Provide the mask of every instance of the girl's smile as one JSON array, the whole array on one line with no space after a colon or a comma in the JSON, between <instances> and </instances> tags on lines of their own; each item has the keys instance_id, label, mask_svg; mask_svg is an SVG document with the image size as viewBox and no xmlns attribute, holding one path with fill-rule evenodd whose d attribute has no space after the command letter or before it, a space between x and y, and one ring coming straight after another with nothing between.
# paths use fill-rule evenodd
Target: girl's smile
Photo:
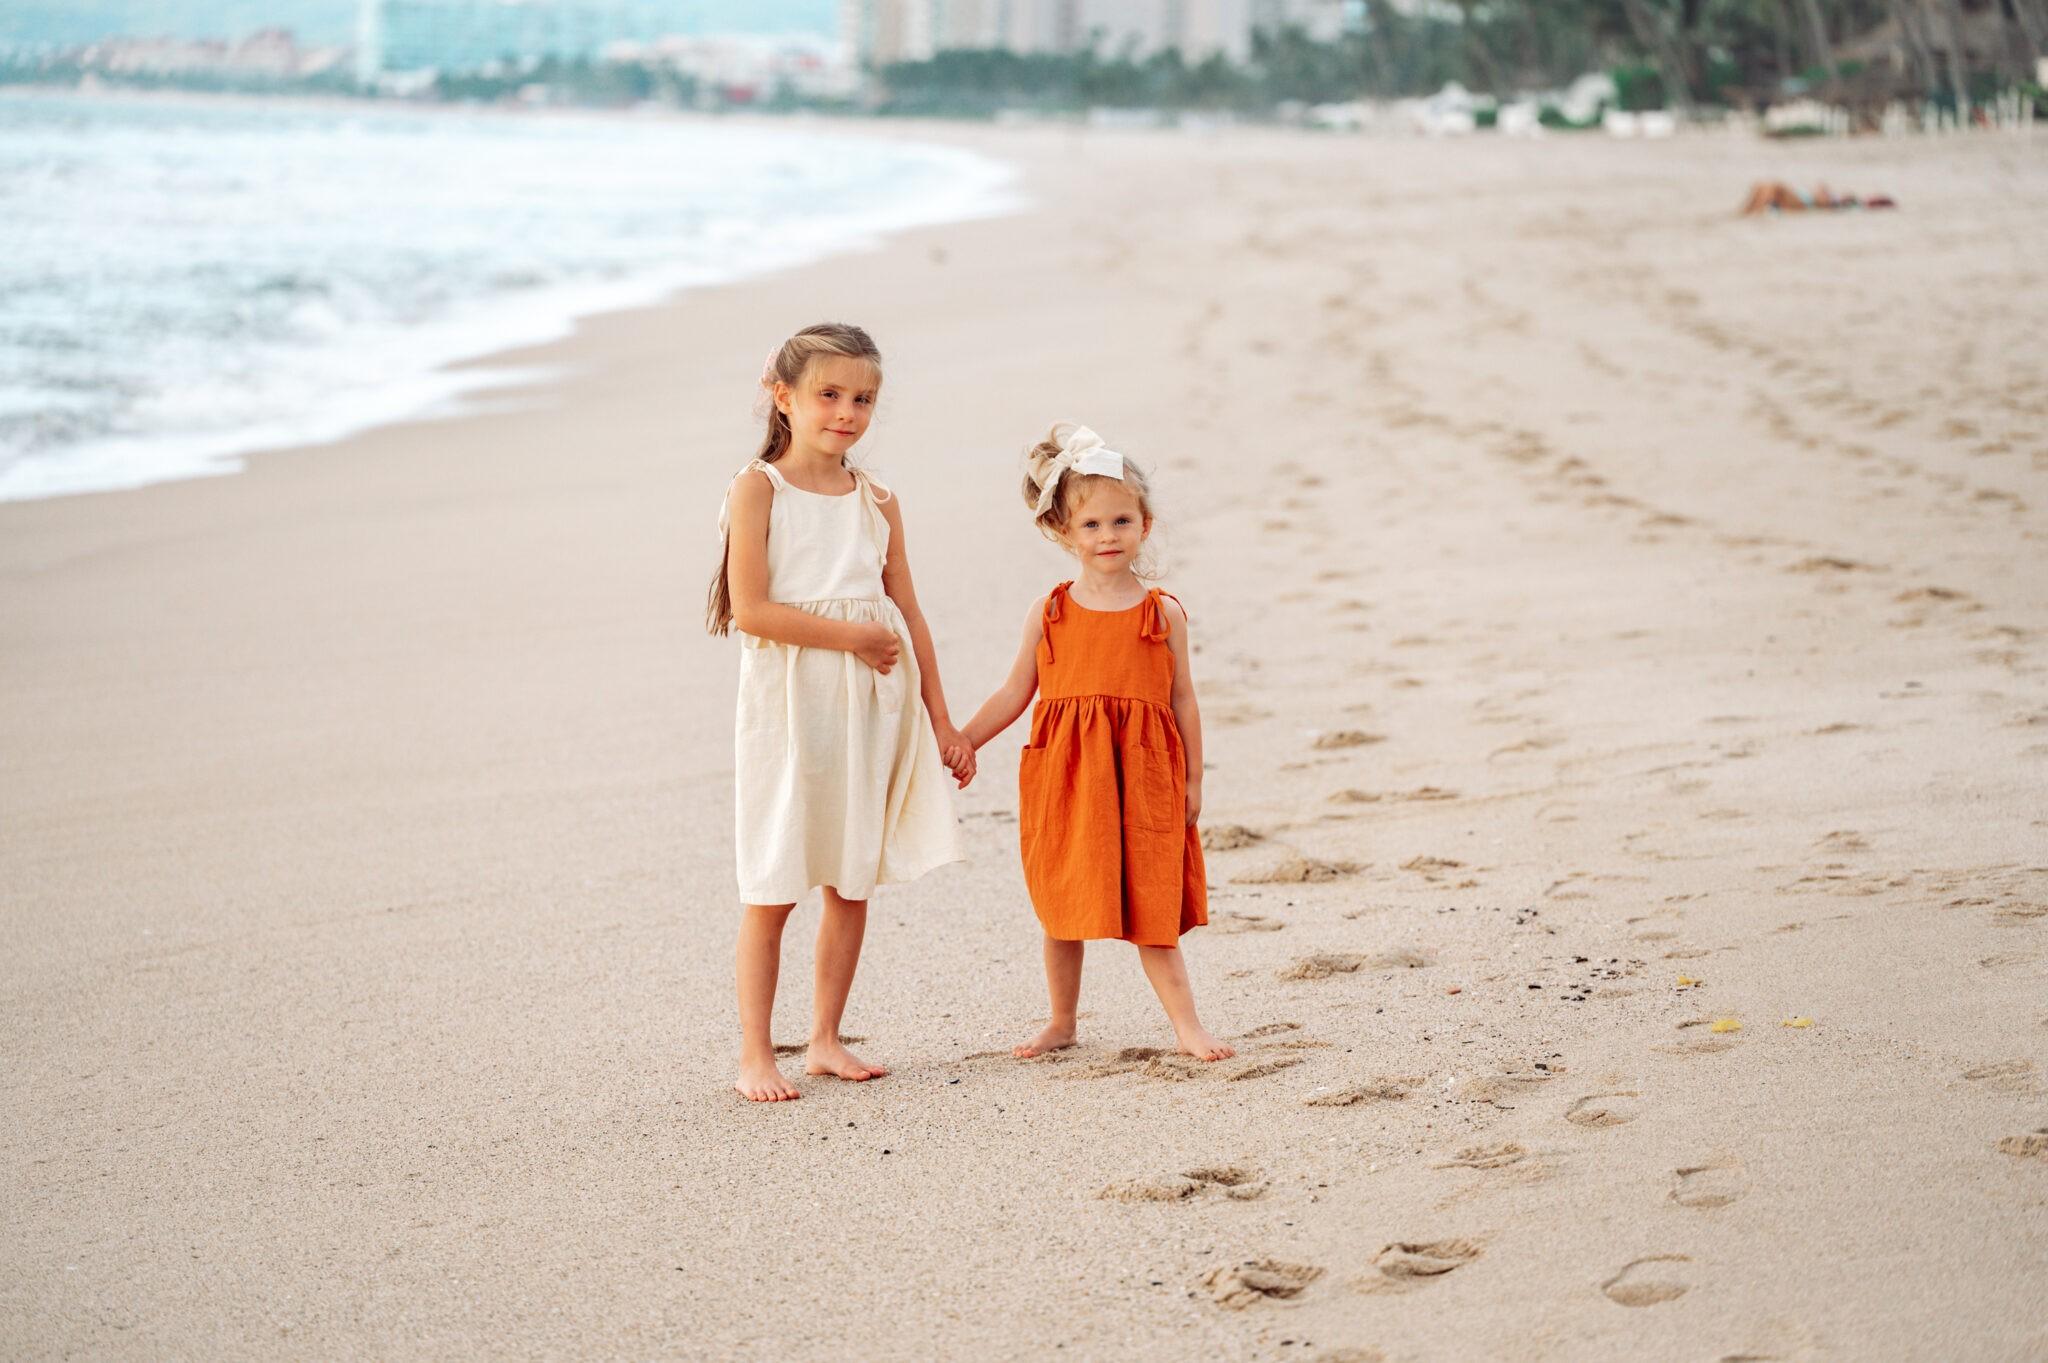
<instances>
[{"instance_id":1,"label":"girl's smile","mask_svg":"<svg viewBox=\"0 0 2048 1363\"><path fill-rule=\"evenodd\" d=\"M1118 482L1102 481L1092 485L1075 506L1063 535L1068 545L1092 569L1107 575L1128 571L1128 562L1135 558L1151 529L1137 494Z\"/></svg>"},{"instance_id":2,"label":"girl's smile","mask_svg":"<svg viewBox=\"0 0 2048 1363\"><path fill-rule=\"evenodd\" d=\"M873 415L879 387L879 374L873 366L855 357L827 356L814 359L797 386L777 384L775 402L789 420L793 447L840 457L863 437Z\"/></svg>"}]
</instances>

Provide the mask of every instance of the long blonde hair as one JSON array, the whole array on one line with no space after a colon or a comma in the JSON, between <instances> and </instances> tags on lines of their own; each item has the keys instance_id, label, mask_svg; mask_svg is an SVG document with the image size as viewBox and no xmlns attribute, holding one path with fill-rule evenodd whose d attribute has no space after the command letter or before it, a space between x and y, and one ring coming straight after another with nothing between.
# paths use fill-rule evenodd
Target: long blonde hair
<instances>
[{"instance_id":1,"label":"long blonde hair","mask_svg":"<svg viewBox=\"0 0 2048 1363\"><path fill-rule=\"evenodd\" d=\"M788 417L773 403L774 389L778 382L796 388L813 360L822 357L843 357L865 361L880 373L882 356L869 334L859 326L837 323L821 323L803 328L784 341L766 363L760 381L766 395L766 428L761 446L755 458L772 464L788 453L793 437ZM729 532L721 547L720 562L711 582L707 603L707 630L714 635L727 635L732 621L728 576Z\"/></svg>"}]
</instances>

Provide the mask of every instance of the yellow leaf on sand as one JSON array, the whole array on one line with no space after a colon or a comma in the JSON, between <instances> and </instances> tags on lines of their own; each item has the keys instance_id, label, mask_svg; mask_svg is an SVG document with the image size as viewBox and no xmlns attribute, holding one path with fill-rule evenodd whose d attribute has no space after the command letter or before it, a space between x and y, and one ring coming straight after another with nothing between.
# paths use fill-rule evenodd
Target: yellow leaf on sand
<instances>
[{"instance_id":1,"label":"yellow leaf on sand","mask_svg":"<svg viewBox=\"0 0 2048 1363\"><path fill-rule=\"evenodd\" d=\"M1694 987L1702 983L1701 980L1682 974L1677 977L1677 987L1681 988Z\"/></svg>"},{"instance_id":2,"label":"yellow leaf on sand","mask_svg":"<svg viewBox=\"0 0 2048 1363\"><path fill-rule=\"evenodd\" d=\"M1811 1027L1813 1023L1813 1018L1805 1016L1800 1016L1784 1020L1780 1025L1785 1027L1802 1029Z\"/></svg>"},{"instance_id":3,"label":"yellow leaf on sand","mask_svg":"<svg viewBox=\"0 0 2048 1363\"><path fill-rule=\"evenodd\" d=\"M1714 1033L1731 1033L1741 1030L1742 1024L1735 1018L1722 1018L1714 1021L1709 1030Z\"/></svg>"}]
</instances>

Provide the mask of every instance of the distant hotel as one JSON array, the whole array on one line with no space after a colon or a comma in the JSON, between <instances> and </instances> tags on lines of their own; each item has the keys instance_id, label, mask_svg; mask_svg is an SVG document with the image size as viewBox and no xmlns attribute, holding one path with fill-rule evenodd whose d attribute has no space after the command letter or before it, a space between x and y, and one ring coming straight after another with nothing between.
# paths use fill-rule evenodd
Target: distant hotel
<instances>
[{"instance_id":1,"label":"distant hotel","mask_svg":"<svg viewBox=\"0 0 2048 1363\"><path fill-rule=\"evenodd\" d=\"M387 74L426 71L470 72L504 62L596 57L607 42L639 34L646 4L603 0L359 0L356 53L358 78L367 83Z\"/></svg>"},{"instance_id":2,"label":"distant hotel","mask_svg":"<svg viewBox=\"0 0 2048 1363\"><path fill-rule=\"evenodd\" d=\"M1336 39L1354 19L1355 6L1347 0L842 0L842 39L861 67L929 59L942 50L999 49L1019 53L1072 53L1089 49L1104 56L1130 55L1140 60L1163 50L1175 50L1190 64L1218 55L1239 63L1251 56L1254 32L1296 25L1321 42Z\"/></svg>"}]
</instances>

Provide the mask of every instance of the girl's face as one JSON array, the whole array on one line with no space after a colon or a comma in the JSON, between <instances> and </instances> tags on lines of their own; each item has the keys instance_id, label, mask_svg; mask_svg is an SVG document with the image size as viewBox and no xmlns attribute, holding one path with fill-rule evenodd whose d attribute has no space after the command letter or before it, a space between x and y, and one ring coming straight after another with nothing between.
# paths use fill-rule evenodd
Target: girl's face
<instances>
[{"instance_id":1,"label":"girl's face","mask_svg":"<svg viewBox=\"0 0 2048 1363\"><path fill-rule=\"evenodd\" d=\"M865 433L873 414L881 377L873 365L857 358L837 356L813 357L796 386L777 383L774 396L775 405L789 419L794 445L836 458L844 457Z\"/></svg>"},{"instance_id":2,"label":"girl's face","mask_svg":"<svg viewBox=\"0 0 2048 1363\"><path fill-rule=\"evenodd\" d=\"M1129 569L1151 529L1138 496L1119 481L1104 479L1089 484L1072 509L1061 538L1082 563L1106 574Z\"/></svg>"}]
</instances>

